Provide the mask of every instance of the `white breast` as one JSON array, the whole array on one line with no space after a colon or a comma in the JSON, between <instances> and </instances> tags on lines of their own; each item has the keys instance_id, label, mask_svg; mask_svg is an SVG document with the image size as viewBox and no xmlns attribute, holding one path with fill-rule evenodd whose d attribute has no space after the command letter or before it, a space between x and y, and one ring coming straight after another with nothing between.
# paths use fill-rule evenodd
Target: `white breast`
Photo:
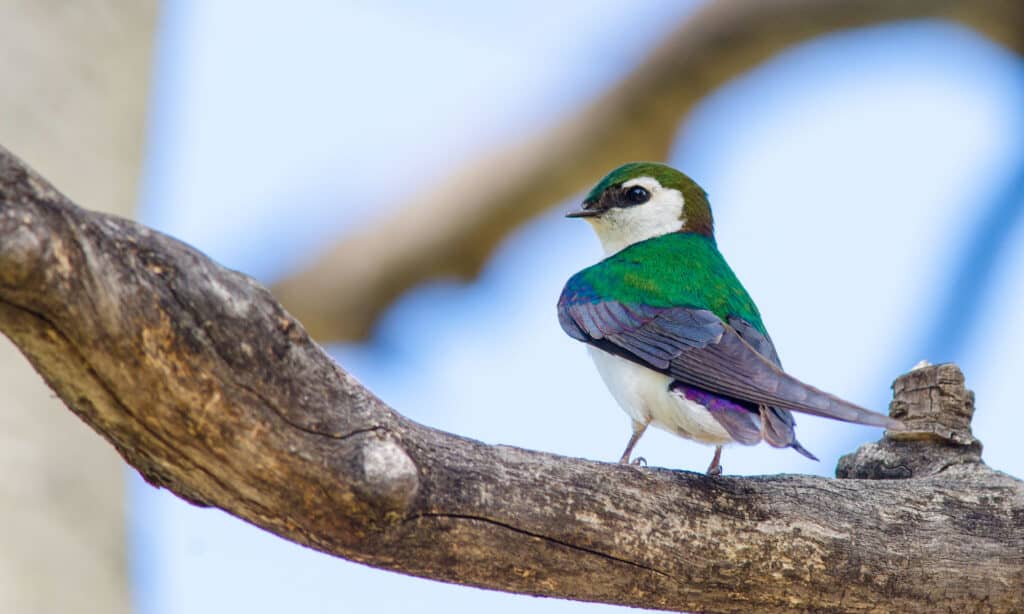
<instances>
[{"instance_id":1,"label":"white breast","mask_svg":"<svg viewBox=\"0 0 1024 614\"><path fill-rule=\"evenodd\" d=\"M686 438L706 443L718 445L733 441L726 431L703 406L669 392L670 377L604 351L592 346L587 346L597 369L612 395L624 411L635 421L652 425Z\"/></svg>"}]
</instances>

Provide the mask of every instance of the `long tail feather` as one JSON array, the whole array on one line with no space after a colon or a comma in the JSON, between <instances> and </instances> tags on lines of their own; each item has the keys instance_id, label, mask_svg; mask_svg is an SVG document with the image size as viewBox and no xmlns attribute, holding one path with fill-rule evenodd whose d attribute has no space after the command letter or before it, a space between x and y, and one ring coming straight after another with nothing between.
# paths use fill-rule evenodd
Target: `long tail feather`
<instances>
[{"instance_id":1,"label":"long tail feather","mask_svg":"<svg viewBox=\"0 0 1024 614\"><path fill-rule=\"evenodd\" d=\"M804 383L783 371L777 366L759 354L730 327L724 333L718 343L684 353L671 364L670 371L673 376L701 387L745 401L762 405L775 406L838 420L904 431L902 423L882 414L871 411Z\"/></svg>"}]
</instances>

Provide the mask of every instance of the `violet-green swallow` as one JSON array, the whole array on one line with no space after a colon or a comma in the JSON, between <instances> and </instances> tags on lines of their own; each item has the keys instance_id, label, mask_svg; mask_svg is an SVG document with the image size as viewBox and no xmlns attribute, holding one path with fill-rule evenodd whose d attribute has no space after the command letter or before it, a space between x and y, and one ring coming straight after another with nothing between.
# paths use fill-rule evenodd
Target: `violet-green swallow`
<instances>
[{"instance_id":1,"label":"violet-green swallow","mask_svg":"<svg viewBox=\"0 0 1024 614\"><path fill-rule=\"evenodd\" d=\"M817 461L795 438L792 410L850 422L902 430L902 424L805 384L785 373L757 308L717 248L710 208L705 191L685 174L659 163L636 162L621 166L604 177L587 195L581 209L567 215L587 220L595 230L607 257L569 278L558 302L558 317L565 333L586 344L599 372L616 401L632 420L633 433L619 462L629 463L632 449L650 424L683 437L716 446L708 474L719 474L722 445L734 442L752 446L762 440L775 447L789 447Z\"/></svg>"}]
</instances>

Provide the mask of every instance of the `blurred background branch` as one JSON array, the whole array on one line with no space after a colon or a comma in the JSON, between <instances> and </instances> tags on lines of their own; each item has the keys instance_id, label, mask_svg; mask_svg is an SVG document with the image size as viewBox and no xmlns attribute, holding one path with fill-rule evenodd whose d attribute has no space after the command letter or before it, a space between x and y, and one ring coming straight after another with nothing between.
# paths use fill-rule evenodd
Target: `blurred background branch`
<instances>
[{"instance_id":1,"label":"blurred background branch","mask_svg":"<svg viewBox=\"0 0 1024 614\"><path fill-rule=\"evenodd\" d=\"M724 0L708 3L686 19L645 61L610 90L548 130L479 158L371 225L342 238L303 269L282 280L271 289L320 341L365 339L380 313L407 289L438 276L469 279L476 275L499 242L518 226L585 189L610 168L629 159L664 160L680 124L697 103L719 87L788 48L830 32L898 20L929 18L957 21L1020 54L1024 52L1024 3L1008 0L965 1L917 0L779 0L771 2Z\"/></svg>"},{"instance_id":2,"label":"blurred background branch","mask_svg":"<svg viewBox=\"0 0 1024 614\"><path fill-rule=\"evenodd\" d=\"M0 142L13 148L80 202L130 218L134 212L141 166L151 53L158 11L155 0L6 0L0 3ZM0 612L31 614L90 611L116 614L130 611L124 468L120 458L79 420L67 412L6 338L0 338L0 472Z\"/></svg>"}]
</instances>

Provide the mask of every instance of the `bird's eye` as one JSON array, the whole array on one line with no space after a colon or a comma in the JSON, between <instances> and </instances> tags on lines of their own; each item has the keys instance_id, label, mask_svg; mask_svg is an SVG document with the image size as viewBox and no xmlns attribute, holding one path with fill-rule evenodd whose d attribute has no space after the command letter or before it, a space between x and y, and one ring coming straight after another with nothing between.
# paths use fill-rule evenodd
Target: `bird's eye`
<instances>
[{"instance_id":1,"label":"bird's eye","mask_svg":"<svg viewBox=\"0 0 1024 614\"><path fill-rule=\"evenodd\" d=\"M626 191L626 199L633 204L641 204L647 202L650 197L650 192L645 188L638 186L633 186Z\"/></svg>"}]
</instances>

